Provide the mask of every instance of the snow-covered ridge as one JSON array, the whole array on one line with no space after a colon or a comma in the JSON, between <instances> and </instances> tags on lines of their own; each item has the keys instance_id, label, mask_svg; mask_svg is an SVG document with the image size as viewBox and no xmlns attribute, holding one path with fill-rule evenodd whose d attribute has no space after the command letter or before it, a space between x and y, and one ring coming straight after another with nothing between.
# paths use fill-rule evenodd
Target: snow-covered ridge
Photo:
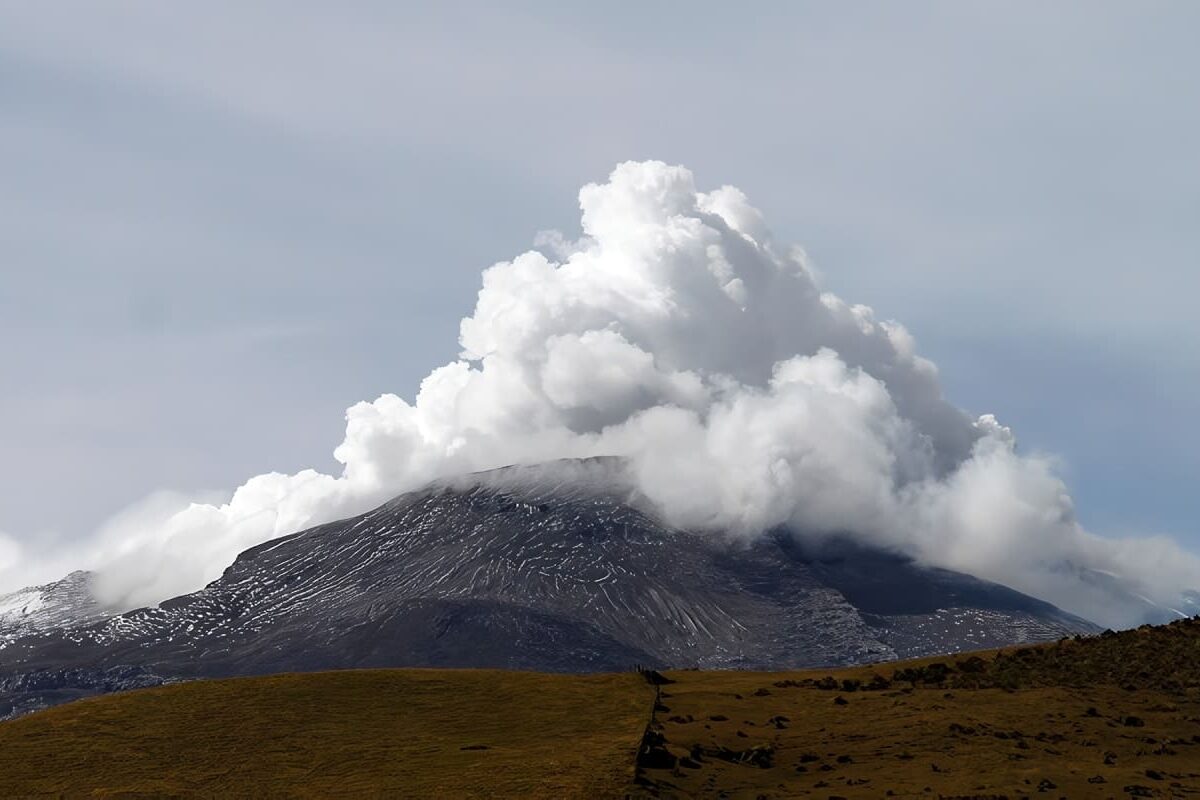
<instances>
[{"instance_id":1,"label":"snow-covered ridge","mask_svg":"<svg viewBox=\"0 0 1200 800\"><path fill-rule=\"evenodd\" d=\"M56 630L69 630L101 620L109 615L91 592L91 573L77 570L57 581L38 586L27 587L0 596L0 649L20 637Z\"/></svg>"}]
</instances>

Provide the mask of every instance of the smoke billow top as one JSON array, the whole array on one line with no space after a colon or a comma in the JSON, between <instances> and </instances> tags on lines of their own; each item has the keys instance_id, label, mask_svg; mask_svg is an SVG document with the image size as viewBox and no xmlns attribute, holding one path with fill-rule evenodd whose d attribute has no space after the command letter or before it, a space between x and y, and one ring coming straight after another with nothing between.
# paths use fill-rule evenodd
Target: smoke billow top
<instances>
[{"instance_id":1,"label":"smoke billow top","mask_svg":"<svg viewBox=\"0 0 1200 800\"><path fill-rule=\"evenodd\" d=\"M803 537L847 534L936 564L1007 584L1106 625L1132 624L1131 610L1096 586L1095 575L1119 576L1148 598L1169 604L1185 589L1200 586L1200 561L1165 539L1111 540L1088 534L1074 519L1071 499L1048 458L1017 454L1011 432L990 416L972 418L944 400L935 365L918 355L905 328L819 289L801 251L774 243L761 215L735 187L697 192L691 172L651 161L620 164L606 182L581 189L582 239L570 242L558 233L540 234L535 250L486 269L474 313L460 324L460 359L431 371L411 401L390 393L348 409L345 440L334 451L343 473L265 474L250 479L222 502L191 503L156 495L100 529L84 558L100 573L99 588L114 603L127 606L156 602L212 581L245 547L354 512L439 477L510 464L599 455L623 455L631 478L667 522L692 530L746 538L783 525Z\"/></svg>"}]
</instances>

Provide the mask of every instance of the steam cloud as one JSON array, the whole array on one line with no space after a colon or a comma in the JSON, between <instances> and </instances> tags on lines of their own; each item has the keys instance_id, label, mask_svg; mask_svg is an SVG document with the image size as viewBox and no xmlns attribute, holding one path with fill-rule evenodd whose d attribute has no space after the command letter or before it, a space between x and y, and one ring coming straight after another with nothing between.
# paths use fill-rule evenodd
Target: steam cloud
<instances>
[{"instance_id":1,"label":"steam cloud","mask_svg":"<svg viewBox=\"0 0 1200 800\"><path fill-rule=\"evenodd\" d=\"M100 529L85 559L99 571L98 590L117 606L157 602L214 580L241 550L265 540L353 513L435 478L509 464L598 455L622 455L640 490L668 522L693 530L748 538L780 525L807 537L848 534L935 564L1001 582L1106 625L1134 624L1137 610L1098 584L1097 576L1118 576L1147 598L1169 606L1186 589L1200 586L1200 561L1165 539L1111 540L1089 534L1076 522L1067 491L1047 458L1017 454L1012 433L989 415L973 419L944 400L935 366L917 354L910 334L897 323L876 319L871 309L820 291L802 251L775 245L759 212L732 186L698 193L689 170L656 162L620 164L607 181L580 190L583 238L573 242L556 233L538 235L539 249L486 269L474 314L461 322L461 359L430 372L412 403L390 393L348 409L346 436L334 453L345 468L339 477L311 471L254 476L222 502L186 502L175 496L153 496ZM11 543L0 538L0 562L13 559Z\"/></svg>"}]
</instances>

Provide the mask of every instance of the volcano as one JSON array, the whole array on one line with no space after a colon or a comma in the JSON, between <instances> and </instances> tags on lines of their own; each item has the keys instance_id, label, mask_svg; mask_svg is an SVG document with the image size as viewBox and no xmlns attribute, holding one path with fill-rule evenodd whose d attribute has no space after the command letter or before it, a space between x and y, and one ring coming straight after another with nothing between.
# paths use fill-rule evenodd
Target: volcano
<instances>
[{"instance_id":1,"label":"volcano","mask_svg":"<svg viewBox=\"0 0 1200 800\"><path fill-rule=\"evenodd\" d=\"M363 667L494 667L559 672L611 672L633 666L764 669L856 664L1047 640L1097 630L1092 624L1015 590L833 537L817 542L782 529L750 540L679 530L660 521L631 490L610 482L604 458L578 462L507 468L436 482L355 517L319 526L248 549L204 590L96 621L94 605L76 600L86 617L72 620L65 614L0 638L0 714L9 716L89 694L195 678Z\"/></svg>"}]
</instances>

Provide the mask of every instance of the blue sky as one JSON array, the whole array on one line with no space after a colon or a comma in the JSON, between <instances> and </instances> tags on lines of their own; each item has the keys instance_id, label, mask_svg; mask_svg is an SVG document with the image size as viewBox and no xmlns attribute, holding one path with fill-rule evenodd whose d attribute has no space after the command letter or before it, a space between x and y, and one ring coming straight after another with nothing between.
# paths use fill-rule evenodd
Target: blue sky
<instances>
[{"instance_id":1,"label":"blue sky","mask_svg":"<svg viewBox=\"0 0 1200 800\"><path fill-rule=\"evenodd\" d=\"M1200 552L1200 502L1191 487L1200 463L1194 408L1200 385L1197 254L1200 250L1200 58L1193 44L1200 8L1188 3L763 4L750 12L721 5L610 5L580 13L556 4L441 6L435 15L389 4L210 3L186 9L147 2L0 4L0 479L0 530L26 541L73 540L153 489L226 489L263 470L331 469L346 406L389 390L411 398L421 377L455 355L458 320L471 311L482 268L528 248L538 229L577 230L576 190L627 158L686 163L704 186L734 183L763 211L778 240L803 244L831 290L904 323L939 368L952 401L1013 426L1024 449L1057 453L1084 523L1100 533L1168 533Z\"/></svg>"}]
</instances>

